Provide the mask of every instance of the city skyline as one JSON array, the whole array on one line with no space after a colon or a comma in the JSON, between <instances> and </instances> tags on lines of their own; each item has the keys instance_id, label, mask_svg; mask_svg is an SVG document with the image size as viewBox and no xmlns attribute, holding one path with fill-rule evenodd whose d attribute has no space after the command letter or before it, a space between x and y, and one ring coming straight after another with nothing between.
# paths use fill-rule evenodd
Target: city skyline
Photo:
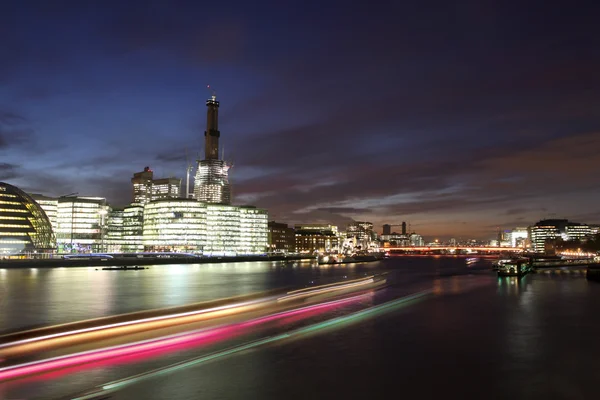
<instances>
[{"instance_id":1,"label":"city skyline","mask_svg":"<svg viewBox=\"0 0 600 400\"><path fill-rule=\"evenodd\" d=\"M128 204L131 174L150 164L158 176L184 178L187 166L203 156L206 85L214 86L221 102L220 128L225 157L236 165L231 174L233 204L254 204L269 211L270 219L285 222L327 222L344 225L352 220L373 222L377 228L406 221L423 236L488 237L501 228L528 226L550 215L588 223L600 223L599 188L595 172L600 147L600 84L594 76L600 57L593 50L593 13L543 7L532 3L513 14L514 5L475 2L462 5L383 6L365 11L359 6L334 1L294 7L268 3L208 8L182 2L176 7L153 2L56 3L26 2L0 5L0 44L8 56L0 66L0 179L30 192L59 196L68 193L106 197L114 205Z\"/></svg>"}]
</instances>

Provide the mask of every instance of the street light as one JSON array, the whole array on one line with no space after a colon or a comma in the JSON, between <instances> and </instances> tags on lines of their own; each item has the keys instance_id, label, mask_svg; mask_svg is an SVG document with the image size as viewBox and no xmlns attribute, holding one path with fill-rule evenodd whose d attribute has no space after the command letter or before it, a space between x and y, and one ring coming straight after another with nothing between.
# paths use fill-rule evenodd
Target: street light
<instances>
[{"instance_id":1,"label":"street light","mask_svg":"<svg viewBox=\"0 0 600 400\"><path fill-rule=\"evenodd\" d=\"M70 252L73 252L73 240L74 220L74 202L73 198L76 198L79 193L78 192L74 192L66 195L59 196L59 199L70 198L71 198L71 218L70 239Z\"/></svg>"},{"instance_id":2,"label":"street light","mask_svg":"<svg viewBox=\"0 0 600 400\"><path fill-rule=\"evenodd\" d=\"M104 237L105 221L105 217L108 213L107 209L102 208L99 210L99 214L101 217L100 231L101 237L101 243L100 252L104 252Z\"/></svg>"}]
</instances>

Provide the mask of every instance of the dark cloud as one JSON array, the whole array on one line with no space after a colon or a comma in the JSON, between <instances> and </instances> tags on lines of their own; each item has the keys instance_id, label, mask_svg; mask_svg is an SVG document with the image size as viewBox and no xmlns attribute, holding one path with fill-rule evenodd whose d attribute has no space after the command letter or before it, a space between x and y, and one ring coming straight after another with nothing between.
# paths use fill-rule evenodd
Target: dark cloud
<instances>
[{"instance_id":1,"label":"dark cloud","mask_svg":"<svg viewBox=\"0 0 600 400\"><path fill-rule=\"evenodd\" d=\"M12 179L13 179L19 176L18 172L19 166L13 164L5 163L0 163L0 180L6 181Z\"/></svg>"},{"instance_id":2,"label":"dark cloud","mask_svg":"<svg viewBox=\"0 0 600 400\"><path fill-rule=\"evenodd\" d=\"M33 131L29 126L29 121L24 117L16 113L10 111L0 110L0 150L22 144L31 138Z\"/></svg>"},{"instance_id":3,"label":"dark cloud","mask_svg":"<svg viewBox=\"0 0 600 400\"><path fill-rule=\"evenodd\" d=\"M592 217L596 208L589 199L598 194L597 160L600 126L600 81L596 77L600 64L595 13L576 8L552 8L545 2L495 2L487 1L417 3L385 2L376 6L347 2L239 2L202 4L190 2L135 1L102 3L69 1L0 4L0 101L27 100L23 113L35 116L35 124L7 111L0 114L0 148L4 162L15 164L34 153L40 154L25 173L27 185L64 193L76 191L109 197L114 204L129 201L131 174L150 164L158 176L184 176L187 165L201 153L205 115L202 104L204 84L217 82L221 101L220 128L228 159L236 161L231 173L235 198L264 207L283 221L347 223L353 219L369 218L378 224L405 217L425 233L483 232L490 227L533 220L546 210ZM70 155L51 162L50 152Z\"/></svg>"},{"instance_id":4,"label":"dark cloud","mask_svg":"<svg viewBox=\"0 0 600 400\"><path fill-rule=\"evenodd\" d=\"M343 207L326 207L322 208L319 208L314 211L320 211L338 214L348 214L369 213L373 211L370 209L365 208Z\"/></svg>"}]
</instances>

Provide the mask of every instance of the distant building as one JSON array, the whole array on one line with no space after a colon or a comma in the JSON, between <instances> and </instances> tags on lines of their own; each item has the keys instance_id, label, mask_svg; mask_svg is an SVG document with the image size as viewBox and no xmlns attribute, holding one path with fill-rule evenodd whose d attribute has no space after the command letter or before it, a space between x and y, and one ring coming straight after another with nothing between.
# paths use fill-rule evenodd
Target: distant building
<instances>
[{"instance_id":1,"label":"distant building","mask_svg":"<svg viewBox=\"0 0 600 400\"><path fill-rule=\"evenodd\" d=\"M347 225L346 233L348 237L355 237L359 241L370 241L376 239L376 235L374 235L373 226L372 222L355 221Z\"/></svg>"},{"instance_id":2,"label":"distant building","mask_svg":"<svg viewBox=\"0 0 600 400\"><path fill-rule=\"evenodd\" d=\"M0 181L0 256L30 252L52 252L56 250L56 241L50 221L41 206L29 195L16 187Z\"/></svg>"},{"instance_id":3,"label":"distant building","mask_svg":"<svg viewBox=\"0 0 600 400\"><path fill-rule=\"evenodd\" d=\"M390 235L391 233L391 225L387 224L384 224L383 227L382 235Z\"/></svg>"},{"instance_id":4,"label":"distant building","mask_svg":"<svg viewBox=\"0 0 600 400\"><path fill-rule=\"evenodd\" d=\"M388 235L383 235L381 236L381 240L385 242L389 242L391 246L399 246L401 247L410 246L410 239L408 235L404 235L393 232L392 234Z\"/></svg>"},{"instance_id":5,"label":"distant building","mask_svg":"<svg viewBox=\"0 0 600 400\"><path fill-rule=\"evenodd\" d=\"M339 240L336 226L323 224L300 224L295 226L295 235L296 251L304 253L324 252L337 251L339 248Z\"/></svg>"},{"instance_id":6,"label":"distant building","mask_svg":"<svg viewBox=\"0 0 600 400\"><path fill-rule=\"evenodd\" d=\"M406 222L402 222L402 235L406 235L407 233L407 226Z\"/></svg>"},{"instance_id":7,"label":"distant building","mask_svg":"<svg viewBox=\"0 0 600 400\"><path fill-rule=\"evenodd\" d=\"M529 236L528 229L523 227L518 227L513 229L510 233L510 243L511 247L525 247Z\"/></svg>"},{"instance_id":8,"label":"distant building","mask_svg":"<svg viewBox=\"0 0 600 400\"><path fill-rule=\"evenodd\" d=\"M411 233L409 237L410 245L413 246L424 246L425 242L422 236L418 234L414 233Z\"/></svg>"},{"instance_id":9,"label":"distant building","mask_svg":"<svg viewBox=\"0 0 600 400\"><path fill-rule=\"evenodd\" d=\"M180 198L180 193L181 179L172 177L168 178L156 179L153 178L153 172L149 167L145 167L142 172L135 173L131 180L133 192L133 203L146 204L151 201L170 198Z\"/></svg>"},{"instance_id":10,"label":"distant building","mask_svg":"<svg viewBox=\"0 0 600 400\"><path fill-rule=\"evenodd\" d=\"M278 223L274 221L270 221L268 224L268 233L269 251L274 252L290 253L295 252L295 230L284 223Z\"/></svg>"}]
</instances>

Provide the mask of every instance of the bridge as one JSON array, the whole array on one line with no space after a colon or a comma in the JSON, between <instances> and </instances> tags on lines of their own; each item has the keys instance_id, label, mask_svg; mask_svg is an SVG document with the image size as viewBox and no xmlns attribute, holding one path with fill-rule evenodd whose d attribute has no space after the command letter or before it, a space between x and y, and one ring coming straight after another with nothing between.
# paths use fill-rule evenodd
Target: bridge
<instances>
[{"instance_id":1,"label":"bridge","mask_svg":"<svg viewBox=\"0 0 600 400\"><path fill-rule=\"evenodd\" d=\"M517 252L522 252L525 250L520 247L508 247L486 246L447 246L441 245L439 246L396 246L384 247L383 250L386 251L429 253L434 253L439 252L455 254L486 253Z\"/></svg>"}]
</instances>

